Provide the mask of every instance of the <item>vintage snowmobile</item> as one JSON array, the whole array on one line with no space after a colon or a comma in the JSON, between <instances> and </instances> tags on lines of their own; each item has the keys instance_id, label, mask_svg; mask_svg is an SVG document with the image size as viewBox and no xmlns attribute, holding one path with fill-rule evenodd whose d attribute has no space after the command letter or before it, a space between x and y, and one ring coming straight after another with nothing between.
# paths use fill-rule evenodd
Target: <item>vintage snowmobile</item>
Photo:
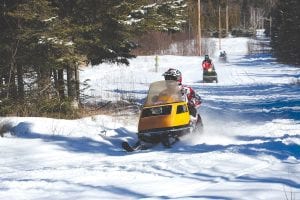
<instances>
[{"instance_id":1,"label":"vintage snowmobile","mask_svg":"<svg viewBox=\"0 0 300 200\"><path fill-rule=\"evenodd\" d=\"M135 144L131 146L126 142L122 142L122 147L127 151L132 151L142 149L147 149L161 142L166 147L171 147L171 145L178 141L181 136L194 132L201 132L203 127L202 120L198 111L195 117L190 116L189 108L187 102L176 81L168 80L164 80L162 81L155 82L150 85L147 97L140 114L138 126L138 140Z\"/></svg>"},{"instance_id":2,"label":"vintage snowmobile","mask_svg":"<svg viewBox=\"0 0 300 200\"><path fill-rule=\"evenodd\" d=\"M218 79L216 71L214 65L209 63L203 63L203 83L212 83L214 82L218 83Z\"/></svg>"}]
</instances>

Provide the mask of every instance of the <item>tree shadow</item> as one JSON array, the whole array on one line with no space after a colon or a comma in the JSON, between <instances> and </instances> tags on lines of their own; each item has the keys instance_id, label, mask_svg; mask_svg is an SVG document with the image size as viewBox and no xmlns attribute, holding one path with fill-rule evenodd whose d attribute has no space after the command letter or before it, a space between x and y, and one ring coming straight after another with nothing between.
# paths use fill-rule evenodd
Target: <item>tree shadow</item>
<instances>
[{"instance_id":1,"label":"tree shadow","mask_svg":"<svg viewBox=\"0 0 300 200\"><path fill-rule=\"evenodd\" d=\"M199 144L192 146L181 146L170 149L174 151L182 153L204 153L216 151L221 152L226 152L230 151L238 154L242 154L255 157L262 155L269 155L274 157L282 161L284 161L290 157L293 157L298 160L300 159L300 148L299 144L293 143L285 143L284 140L288 140L292 141L296 139L300 139L300 135L285 135L281 137L245 136L237 136L236 139L247 142L256 141L261 141L260 143L254 142L256 143L239 144L221 145L217 145Z\"/></svg>"},{"instance_id":2,"label":"tree shadow","mask_svg":"<svg viewBox=\"0 0 300 200\"><path fill-rule=\"evenodd\" d=\"M63 148L69 151L79 153L91 153L96 154L100 153L112 156L117 156L124 155L125 152L121 149L122 140L118 138L122 137L133 134L133 133L122 127L122 131L117 129L116 132L120 134L111 137L107 137L104 135L98 135L105 140L101 141L95 140L91 138L87 137L75 137L60 135L43 134L32 132L32 128L33 124L28 122L21 122L15 126L10 129L11 133L17 137L21 138L30 139L40 139L48 143L54 144Z\"/></svg>"},{"instance_id":3,"label":"tree shadow","mask_svg":"<svg viewBox=\"0 0 300 200\"><path fill-rule=\"evenodd\" d=\"M92 191L96 194L98 190L102 194L103 191L113 194L121 196L123 196L125 200L127 198L125 197L137 199L143 198L147 198L147 195L145 195L140 192L136 192L124 187L120 187L112 185L109 185L103 186L100 181L100 185L92 184L87 184L78 182L74 182L64 179L52 179L42 178L44 179L37 178L39 179L25 178L15 179L9 178L0 179L3 181L12 182L16 181L21 182L43 182L49 184L49 185L54 184L64 184L68 186L69 187L62 187L58 190L55 186L55 192L68 193L73 195L71 196L75 196L84 190L85 191ZM36 189L42 191L45 189L41 187L37 183L36 186L32 186L32 189ZM51 192L51 188L49 192L48 190L44 192L47 193Z\"/></svg>"},{"instance_id":4,"label":"tree shadow","mask_svg":"<svg viewBox=\"0 0 300 200\"><path fill-rule=\"evenodd\" d=\"M207 86L204 88L200 86L195 86L195 89L201 91L202 100L203 102L200 110L215 119L234 119L255 122L271 121L275 119L289 119L300 120L300 115L298 107L300 104L300 98L298 98L299 88L297 85L283 84L276 85L272 84L265 84L263 85L247 85L225 86L220 87L214 86ZM208 99L204 99L207 93L212 96L216 96L216 98Z\"/></svg>"},{"instance_id":5,"label":"tree shadow","mask_svg":"<svg viewBox=\"0 0 300 200\"><path fill-rule=\"evenodd\" d=\"M252 67L266 65L272 65L277 62L276 61L276 60L273 56L272 58L272 54L268 53L260 53L256 54L252 54L246 55L237 61L231 63L238 66L248 67Z\"/></svg>"},{"instance_id":6,"label":"tree shadow","mask_svg":"<svg viewBox=\"0 0 300 200\"><path fill-rule=\"evenodd\" d=\"M294 188L300 189L300 183L298 183L292 180L290 180L286 178L267 177L253 177L245 176L241 176L236 179L240 182L249 182L266 183L274 183L283 185Z\"/></svg>"}]
</instances>

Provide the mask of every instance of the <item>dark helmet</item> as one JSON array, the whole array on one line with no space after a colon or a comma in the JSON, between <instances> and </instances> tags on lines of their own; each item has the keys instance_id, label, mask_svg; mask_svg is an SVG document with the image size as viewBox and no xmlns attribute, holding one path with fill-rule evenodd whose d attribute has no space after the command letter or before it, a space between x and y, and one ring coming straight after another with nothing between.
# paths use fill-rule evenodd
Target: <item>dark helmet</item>
<instances>
[{"instance_id":1,"label":"dark helmet","mask_svg":"<svg viewBox=\"0 0 300 200\"><path fill-rule=\"evenodd\" d=\"M162 74L164 76L165 80L174 80L179 82L180 84L182 81L182 75L180 71L176 69L171 68L170 67L167 71Z\"/></svg>"},{"instance_id":2,"label":"dark helmet","mask_svg":"<svg viewBox=\"0 0 300 200\"><path fill-rule=\"evenodd\" d=\"M205 55L205 60L209 60L209 58L210 60L209 55Z\"/></svg>"}]
</instances>

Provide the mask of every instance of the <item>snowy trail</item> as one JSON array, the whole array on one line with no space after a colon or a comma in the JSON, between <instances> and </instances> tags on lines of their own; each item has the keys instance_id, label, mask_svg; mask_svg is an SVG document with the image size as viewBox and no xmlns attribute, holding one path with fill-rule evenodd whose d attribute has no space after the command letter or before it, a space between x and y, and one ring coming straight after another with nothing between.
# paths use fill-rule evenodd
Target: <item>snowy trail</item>
<instances>
[{"instance_id":1,"label":"snowy trail","mask_svg":"<svg viewBox=\"0 0 300 200\"><path fill-rule=\"evenodd\" d=\"M200 135L188 135L169 149L159 145L150 150L131 153L124 152L119 145L123 139L132 142L136 139L137 117L124 111L123 116L116 117L100 115L76 120L57 120L45 118L1 118L0 122L6 121L12 123L13 129L12 134L6 134L4 138L0 138L0 199L18 200L23 199L56 199L60 200L71 199L85 200L90 199L234 199L267 199L283 200L287 196L296 199L300 199L300 109L299 86L292 82L300 76L299 70L293 67L279 64L269 55L246 55L247 38L229 38L223 41L223 45L229 56L229 63L215 62L219 78L219 84L205 84L201 82L202 78L199 57L159 56L159 72L154 71L154 56L145 56L132 60L130 66L124 67L105 64L88 68L80 72L83 81L90 78L91 89L87 93L93 97L89 100L95 102L100 99L110 100L132 97L142 102L147 92L149 83L162 79L161 74L170 67L179 68L183 74L183 82L192 86L203 98L201 113L204 123L204 133Z\"/></svg>"}]
</instances>

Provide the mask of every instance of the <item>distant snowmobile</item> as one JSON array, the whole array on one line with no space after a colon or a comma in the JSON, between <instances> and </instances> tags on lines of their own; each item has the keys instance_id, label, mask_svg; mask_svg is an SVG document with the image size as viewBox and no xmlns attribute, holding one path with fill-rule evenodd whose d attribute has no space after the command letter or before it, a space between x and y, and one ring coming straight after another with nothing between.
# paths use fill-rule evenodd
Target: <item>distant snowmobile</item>
<instances>
[{"instance_id":1,"label":"distant snowmobile","mask_svg":"<svg viewBox=\"0 0 300 200\"><path fill-rule=\"evenodd\" d=\"M218 83L218 79L217 74L215 70L215 68L213 64L208 62L203 62L202 66L203 68L203 82L206 83L211 83L215 82Z\"/></svg>"},{"instance_id":2,"label":"distant snowmobile","mask_svg":"<svg viewBox=\"0 0 300 200\"><path fill-rule=\"evenodd\" d=\"M219 60L221 62L226 63L227 61L227 55L225 51L221 52L220 51Z\"/></svg>"},{"instance_id":3,"label":"distant snowmobile","mask_svg":"<svg viewBox=\"0 0 300 200\"><path fill-rule=\"evenodd\" d=\"M147 97L140 115L138 126L138 141L134 145L130 146L128 142L123 142L122 146L125 150L130 152L136 150L140 150L147 149L161 142L166 147L171 147L175 142L179 141L179 137L194 132L202 132L203 124L199 113L196 114L196 117L191 117L187 103L182 94L177 82L172 80L153 82L150 86Z\"/></svg>"},{"instance_id":4,"label":"distant snowmobile","mask_svg":"<svg viewBox=\"0 0 300 200\"><path fill-rule=\"evenodd\" d=\"M211 83L215 82L217 83L218 81L217 74L215 70L214 63L213 65L211 58L210 60L209 55L205 55L203 62L202 60L203 77L203 83Z\"/></svg>"}]
</instances>

